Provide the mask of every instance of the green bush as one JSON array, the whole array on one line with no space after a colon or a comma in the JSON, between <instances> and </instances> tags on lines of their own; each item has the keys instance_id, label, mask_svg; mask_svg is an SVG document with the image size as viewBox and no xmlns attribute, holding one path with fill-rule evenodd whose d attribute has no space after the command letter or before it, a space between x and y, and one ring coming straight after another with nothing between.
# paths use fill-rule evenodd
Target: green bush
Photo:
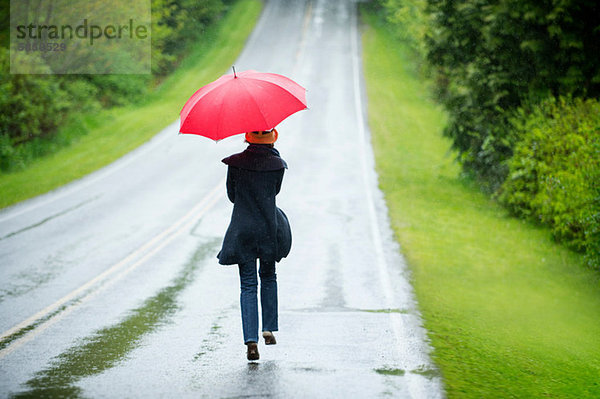
<instances>
[{"instance_id":1,"label":"green bush","mask_svg":"<svg viewBox=\"0 0 600 399\"><path fill-rule=\"evenodd\" d=\"M550 227L555 238L576 250L585 252L588 262L592 267L600 268L600 103L596 100L570 99L562 97L547 100L537 105L520 108L511 122L517 134L522 137L509 164L509 174L501 189L499 198L514 214L535 219Z\"/></svg>"},{"instance_id":2,"label":"green bush","mask_svg":"<svg viewBox=\"0 0 600 399\"><path fill-rule=\"evenodd\" d=\"M152 0L152 74L161 76L165 75L173 69L181 55L184 54L190 43L201 39L202 34L207 26L214 22L222 13L225 8L223 0Z\"/></svg>"},{"instance_id":3,"label":"green bush","mask_svg":"<svg viewBox=\"0 0 600 399\"><path fill-rule=\"evenodd\" d=\"M44 75L10 74L8 42L9 33L8 14L2 14L0 30L0 171L14 171L24 168L33 159L53 152L87 131L83 123L72 123L68 126L82 126L72 133L59 130L67 121L76 122L85 118L85 113L94 113L103 108L108 108L143 101L150 90L158 85L167 74L173 70L190 45L202 39L206 28L222 15L229 0L151 0L152 22L152 75L133 74L129 75ZM0 10L9 10L9 1L2 1Z\"/></svg>"},{"instance_id":4,"label":"green bush","mask_svg":"<svg viewBox=\"0 0 600 399\"><path fill-rule=\"evenodd\" d=\"M45 155L70 142L70 137L55 137L56 130L76 112L94 112L101 108L98 96L101 89L85 76L65 75L67 76L46 75L8 74L9 50L0 46L0 171L13 171L22 169L34 158Z\"/></svg>"},{"instance_id":5,"label":"green bush","mask_svg":"<svg viewBox=\"0 0 600 399\"><path fill-rule=\"evenodd\" d=\"M148 91L152 75L134 74L121 75L117 74L104 74L100 75L88 75L85 83L89 83L95 87L99 96L99 100L103 107L119 106L129 104L141 100ZM75 97L78 98L82 96L76 94ZM88 97L89 93L84 96ZM94 88L89 89L94 91Z\"/></svg>"},{"instance_id":6,"label":"green bush","mask_svg":"<svg viewBox=\"0 0 600 399\"><path fill-rule=\"evenodd\" d=\"M60 124L69 105L70 101L61 88L59 80L54 76L45 76L41 78L35 75L12 75L8 73L9 49L0 48L0 67L3 73L0 74L0 121L0 134L10 136L14 145L23 142L51 133Z\"/></svg>"},{"instance_id":7,"label":"green bush","mask_svg":"<svg viewBox=\"0 0 600 399\"><path fill-rule=\"evenodd\" d=\"M452 139L454 148L459 151L464 169L477 177L480 182L493 192L506 178L505 161L511 157L514 146L519 140L510 130L507 116L527 99L539 100L550 95L572 95L594 98L600 95L600 16L597 2L586 0L559 1L519 0L428 0L427 11L430 15L426 38L427 57L435 71L441 99L451 116L445 134Z\"/></svg>"},{"instance_id":8,"label":"green bush","mask_svg":"<svg viewBox=\"0 0 600 399\"><path fill-rule=\"evenodd\" d=\"M423 61L426 56L426 51L425 40L430 23L429 16L426 11L427 0L377 0L373 5L383 11L385 20L393 27L393 31L396 37L405 43L419 55L419 61Z\"/></svg>"}]
</instances>

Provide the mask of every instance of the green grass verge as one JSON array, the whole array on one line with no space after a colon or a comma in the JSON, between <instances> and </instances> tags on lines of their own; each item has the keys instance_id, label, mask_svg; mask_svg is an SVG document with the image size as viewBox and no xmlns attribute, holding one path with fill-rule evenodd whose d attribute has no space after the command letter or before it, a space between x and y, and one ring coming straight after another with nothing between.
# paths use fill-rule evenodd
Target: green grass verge
<instances>
[{"instance_id":1,"label":"green grass verge","mask_svg":"<svg viewBox=\"0 0 600 399\"><path fill-rule=\"evenodd\" d=\"M90 131L71 145L51 155L35 161L25 170L14 173L5 173L0 175L0 208L49 191L103 167L144 143L169 124L176 120L184 103L198 88L223 74L232 64L241 51L259 16L262 6L260 0L239 0L233 4L223 19L207 30L202 42L195 45L176 71L170 76L140 104L103 111L96 115L89 115L84 118L84 123ZM78 128L72 125L63 127L69 129Z\"/></svg>"},{"instance_id":2,"label":"green grass verge","mask_svg":"<svg viewBox=\"0 0 600 399\"><path fill-rule=\"evenodd\" d=\"M449 148L451 143L440 135L446 120L443 111L429 98L427 86L415 71L413 57L371 14L363 13L368 24L363 33L364 63L369 103L369 119L381 187L384 191L394 231L412 272L412 282L434 350L433 357L441 369L448 396L474 398L600 397L600 290L598 274L584 267L581 257L553 242L548 231L508 216L504 210L469 183L459 178L459 169Z\"/></svg>"}]
</instances>

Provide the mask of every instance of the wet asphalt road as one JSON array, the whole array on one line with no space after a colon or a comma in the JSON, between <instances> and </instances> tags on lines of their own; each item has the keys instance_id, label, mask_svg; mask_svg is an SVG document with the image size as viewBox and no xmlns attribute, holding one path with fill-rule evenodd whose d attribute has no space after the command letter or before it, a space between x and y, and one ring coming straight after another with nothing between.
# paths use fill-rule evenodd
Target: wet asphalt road
<instances>
[{"instance_id":1,"label":"wet asphalt road","mask_svg":"<svg viewBox=\"0 0 600 399\"><path fill-rule=\"evenodd\" d=\"M285 74L308 88L309 110L296 114L279 126L280 137L277 147L289 165L277 203L290 217L294 240L291 254L278 265L280 324L276 346L259 346L261 361L246 362L239 313L239 285L236 267L219 266L216 257L233 206L226 200L224 181L226 167L219 160L246 147L239 135L216 144L201 137L177 135L177 121L144 146L106 168L64 188L0 212L0 393L2 397L62 396L81 397L200 397L353 398L396 397L435 398L443 396L439 374L431 362L404 264L390 232L382 195L377 187L374 163L364 118L365 109L355 2L340 0L268 0L260 20L236 64L236 70L253 69Z\"/></svg>"}]
</instances>

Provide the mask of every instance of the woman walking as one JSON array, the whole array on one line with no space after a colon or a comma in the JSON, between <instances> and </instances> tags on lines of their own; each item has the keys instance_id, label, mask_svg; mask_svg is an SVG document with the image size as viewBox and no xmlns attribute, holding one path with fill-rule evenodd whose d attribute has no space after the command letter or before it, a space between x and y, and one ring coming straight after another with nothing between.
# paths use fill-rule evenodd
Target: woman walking
<instances>
[{"instance_id":1,"label":"woman walking","mask_svg":"<svg viewBox=\"0 0 600 399\"><path fill-rule=\"evenodd\" d=\"M234 205L230 224L226 232L221 250L217 256L221 265L238 264L241 290L240 299L244 342L247 346L247 360L259 360L258 341L257 259L259 260L260 292L262 323L262 334L266 345L276 344L273 332L278 330L278 309L276 271L275 264L288 255L291 247L291 230L286 216L276 205L275 197L280 192L283 176L287 165L273 146L279 134L273 129L269 131L258 131L246 133L246 140L249 144L245 151L223 159L224 163L228 165L227 180L227 193L230 200Z\"/></svg>"}]
</instances>

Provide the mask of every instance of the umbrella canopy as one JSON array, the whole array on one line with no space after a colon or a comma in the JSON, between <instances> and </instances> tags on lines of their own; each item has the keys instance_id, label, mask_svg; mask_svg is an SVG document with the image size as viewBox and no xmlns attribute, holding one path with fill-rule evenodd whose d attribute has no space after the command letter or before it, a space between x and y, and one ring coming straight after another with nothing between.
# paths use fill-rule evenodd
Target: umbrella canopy
<instances>
[{"instance_id":1,"label":"umbrella canopy","mask_svg":"<svg viewBox=\"0 0 600 399\"><path fill-rule=\"evenodd\" d=\"M305 89L287 77L278 74L257 72L251 70L236 74L235 69L233 74L225 75L213 82L201 88L189 98L180 113L180 133L195 134L215 140L219 140L237 134L253 131L259 131L272 129L288 116L296 112L307 108Z\"/></svg>"}]
</instances>

